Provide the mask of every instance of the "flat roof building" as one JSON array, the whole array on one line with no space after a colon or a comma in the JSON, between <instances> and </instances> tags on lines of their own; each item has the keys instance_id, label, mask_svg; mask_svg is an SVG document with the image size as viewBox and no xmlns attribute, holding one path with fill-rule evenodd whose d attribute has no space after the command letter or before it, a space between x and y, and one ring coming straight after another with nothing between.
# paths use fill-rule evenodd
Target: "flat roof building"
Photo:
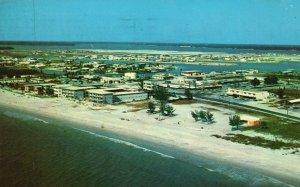
<instances>
[{"instance_id":1,"label":"flat roof building","mask_svg":"<svg viewBox=\"0 0 300 187\"><path fill-rule=\"evenodd\" d=\"M266 91L251 91L243 90L228 88L227 93L227 95L231 96L235 96L242 97L251 98L253 99L266 101L270 99L275 97L275 95L270 93Z\"/></svg>"}]
</instances>

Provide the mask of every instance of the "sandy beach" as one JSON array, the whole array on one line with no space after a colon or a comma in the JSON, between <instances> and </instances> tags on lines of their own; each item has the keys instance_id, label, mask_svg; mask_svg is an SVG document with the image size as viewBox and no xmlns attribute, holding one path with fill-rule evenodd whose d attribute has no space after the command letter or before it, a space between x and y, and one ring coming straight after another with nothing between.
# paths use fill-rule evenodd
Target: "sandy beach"
<instances>
[{"instance_id":1,"label":"sandy beach","mask_svg":"<svg viewBox=\"0 0 300 187\"><path fill-rule=\"evenodd\" d=\"M273 176L287 181L293 185L300 185L300 179L296 176L300 176L300 160L300 156L296 154L291 154L291 150L273 150L250 145L240 144L213 137L214 134L223 135L230 133L241 133L237 131L233 132L228 124L228 116L234 113L234 110L211 105L198 103L187 105L175 105L175 117L165 117L160 121L157 119L159 114L148 114L145 109L136 111L135 109L125 104L119 105L103 105L94 109L90 103L78 103L74 101L63 98L40 98L14 93L0 89L0 105L7 106L33 113L46 117L79 123L84 127L98 128L115 134L158 144L204 157L215 160L229 163L236 166L253 169L269 176ZM215 119L215 123L210 125L194 121L189 112L196 109L210 110L214 115ZM246 132L250 134L253 132Z\"/></svg>"}]
</instances>

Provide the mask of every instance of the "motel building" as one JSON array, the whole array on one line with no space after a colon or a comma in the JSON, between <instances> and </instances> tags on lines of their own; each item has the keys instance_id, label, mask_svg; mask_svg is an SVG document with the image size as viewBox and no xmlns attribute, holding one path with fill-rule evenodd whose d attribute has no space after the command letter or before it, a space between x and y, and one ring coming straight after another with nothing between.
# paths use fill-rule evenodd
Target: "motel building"
<instances>
[{"instance_id":1,"label":"motel building","mask_svg":"<svg viewBox=\"0 0 300 187\"><path fill-rule=\"evenodd\" d=\"M231 96L235 96L242 97L250 98L258 100L267 101L270 99L275 97L275 95L270 93L266 91L250 91L235 89L228 88L227 93L227 95Z\"/></svg>"},{"instance_id":2,"label":"motel building","mask_svg":"<svg viewBox=\"0 0 300 187\"><path fill-rule=\"evenodd\" d=\"M131 90L125 90L121 88L108 88L104 89L99 89L87 90L88 95L88 99L90 102L102 104L108 104L125 102L129 102L145 100L148 98L148 93Z\"/></svg>"},{"instance_id":3,"label":"motel building","mask_svg":"<svg viewBox=\"0 0 300 187\"><path fill-rule=\"evenodd\" d=\"M62 89L62 96L69 98L83 100L85 97L86 96L85 93L86 90L94 89L96 87L85 87L73 86L69 86L71 87L66 87Z\"/></svg>"},{"instance_id":4,"label":"motel building","mask_svg":"<svg viewBox=\"0 0 300 187\"><path fill-rule=\"evenodd\" d=\"M45 92L46 89L51 89L57 84L51 83L44 83L42 84L28 84L24 85L24 91L28 93L38 94L42 94L39 92Z\"/></svg>"},{"instance_id":5,"label":"motel building","mask_svg":"<svg viewBox=\"0 0 300 187\"><path fill-rule=\"evenodd\" d=\"M118 92L113 94L113 102L115 103L124 102L128 102L137 101L146 100L148 97L148 93L135 91L126 91L122 92Z\"/></svg>"},{"instance_id":6,"label":"motel building","mask_svg":"<svg viewBox=\"0 0 300 187\"><path fill-rule=\"evenodd\" d=\"M87 90L88 96L88 101L93 103L106 104L112 104L113 102L113 94L112 92L108 92L102 89L93 89L91 90Z\"/></svg>"},{"instance_id":7,"label":"motel building","mask_svg":"<svg viewBox=\"0 0 300 187\"><path fill-rule=\"evenodd\" d=\"M61 97L62 95L62 91L64 88L71 87L71 85L69 84L60 84L62 85L57 85L53 87L54 95L54 96Z\"/></svg>"}]
</instances>

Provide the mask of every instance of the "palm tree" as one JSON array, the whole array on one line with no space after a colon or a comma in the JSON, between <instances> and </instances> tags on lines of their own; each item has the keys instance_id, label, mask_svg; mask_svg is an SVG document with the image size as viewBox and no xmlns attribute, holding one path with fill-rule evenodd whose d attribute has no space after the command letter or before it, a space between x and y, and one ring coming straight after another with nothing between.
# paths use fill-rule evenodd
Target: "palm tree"
<instances>
[{"instance_id":1,"label":"palm tree","mask_svg":"<svg viewBox=\"0 0 300 187\"><path fill-rule=\"evenodd\" d=\"M234 130L233 126L234 127L235 125L236 129L239 129L239 127L242 123L241 124L240 116L236 114L235 114L229 117L229 125L232 126L232 130Z\"/></svg>"},{"instance_id":2,"label":"palm tree","mask_svg":"<svg viewBox=\"0 0 300 187\"><path fill-rule=\"evenodd\" d=\"M170 105L165 105L164 107L164 111L165 111L167 116L173 116L175 111L174 107Z\"/></svg>"},{"instance_id":3,"label":"palm tree","mask_svg":"<svg viewBox=\"0 0 300 187\"><path fill-rule=\"evenodd\" d=\"M205 116L206 122L210 124L214 122L214 119L213 114L208 111L206 113L205 111Z\"/></svg>"}]
</instances>

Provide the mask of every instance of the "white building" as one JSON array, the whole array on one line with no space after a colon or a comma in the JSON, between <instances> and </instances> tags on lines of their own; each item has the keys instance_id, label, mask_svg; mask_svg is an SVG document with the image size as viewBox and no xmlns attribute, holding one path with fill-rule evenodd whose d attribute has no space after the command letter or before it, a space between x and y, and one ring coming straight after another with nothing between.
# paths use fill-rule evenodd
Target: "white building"
<instances>
[{"instance_id":1,"label":"white building","mask_svg":"<svg viewBox=\"0 0 300 187\"><path fill-rule=\"evenodd\" d=\"M104 89L101 89L87 90L88 95L88 99L90 102L97 103L110 104L114 103L127 102L137 101L144 100L148 98L148 93L144 92L135 91L125 90L121 88L108 88Z\"/></svg>"},{"instance_id":2,"label":"white building","mask_svg":"<svg viewBox=\"0 0 300 187\"><path fill-rule=\"evenodd\" d=\"M227 93L227 95L231 96L235 96L251 98L258 100L261 100L266 101L270 99L275 97L275 95L266 91L250 91L235 89L228 88Z\"/></svg>"},{"instance_id":3,"label":"white building","mask_svg":"<svg viewBox=\"0 0 300 187\"><path fill-rule=\"evenodd\" d=\"M62 92L63 88L71 87L71 85L69 84L60 84L62 85L57 85L53 87L54 92L54 96L60 97L61 95L62 97Z\"/></svg>"},{"instance_id":4,"label":"white building","mask_svg":"<svg viewBox=\"0 0 300 187\"><path fill-rule=\"evenodd\" d=\"M113 102L113 93L111 92L106 91L102 89L94 89L90 90L87 90L88 96L89 103L90 102L97 103L112 104Z\"/></svg>"},{"instance_id":5,"label":"white building","mask_svg":"<svg viewBox=\"0 0 300 187\"><path fill-rule=\"evenodd\" d=\"M120 102L128 102L137 101L146 100L148 97L148 93L135 91L126 91L122 92L117 92L113 94L113 100L114 104L116 101L117 103Z\"/></svg>"},{"instance_id":6,"label":"white building","mask_svg":"<svg viewBox=\"0 0 300 187\"><path fill-rule=\"evenodd\" d=\"M66 87L62 89L62 95L65 97L76 99L83 100L86 95L85 96L85 91L90 89L94 89L96 87L85 87L73 86L69 86L71 87Z\"/></svg>"},{"instance_id":7,"label":"white building","mask_svg":"<svg viewBox=\"0 0 300 187\"><path fill-rule=\"evenodd\" d=\"M101 78L100 82L106 84L116 84L125 83L123 79L122 81L122 78L114 77L101 77Z\"/></svg>"},{"instance_id":8,"label":"white building","mask_svg":"<svg viewBox=\"0 0 300 187\"><path fill-rule=\"evenodd\" d=\"M129 73L125 73L124 76L126 79L136 79L136 73L134 72L127 72Z\"/></svg>"}]
</instances>

